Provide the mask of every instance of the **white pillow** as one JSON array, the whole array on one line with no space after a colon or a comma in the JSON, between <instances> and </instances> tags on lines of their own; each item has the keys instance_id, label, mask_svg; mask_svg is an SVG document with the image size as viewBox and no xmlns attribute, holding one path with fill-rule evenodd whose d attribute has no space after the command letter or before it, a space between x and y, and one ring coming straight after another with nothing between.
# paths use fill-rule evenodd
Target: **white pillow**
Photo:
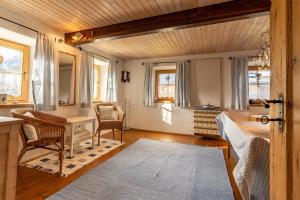
<instances>
[{"instance_id":1,"label":"white pillow","mask_svg":"<svg viewBox=\"0 0 300 200\"><path fill-rule=\"evenodd\" d=\"M118 113L119 115L118 111L113 111L112 116L113 120L118 120Z\"/></svg>"},{"instance_id":2,"label":"white pillow","mask_svg":"<svg viewBox=\"0 0 300 200\"><path fill-rule=\"evenodd\" d=\"M34 126L33 126L29 124L23 124L23 129L26 136L28 140L33 141L38 140L37 132ZM32 114L33 113L28 112L27 111L24 115L28 117L35 118Z\"/></svg>"},{"instance_id":3,"label":"white pillow","mask_svg":"<svg viewBox=\"0 0 300 200\"><path fill-rule=\"evenodd\" d=\"M100 116L101 116L101 120L114 120L114 106L99 106Z\"/></svg>"},{"instance_id":4,"label":"white pillow","mask_svg":"<svg viewBox=\"0 0 300 200\"><path fill-rule=\"evenodd\" d=\"M27 112L23 115L25 116L33 118L35 118L33 114L31 112Z\"/></svg>"}]
</instances>

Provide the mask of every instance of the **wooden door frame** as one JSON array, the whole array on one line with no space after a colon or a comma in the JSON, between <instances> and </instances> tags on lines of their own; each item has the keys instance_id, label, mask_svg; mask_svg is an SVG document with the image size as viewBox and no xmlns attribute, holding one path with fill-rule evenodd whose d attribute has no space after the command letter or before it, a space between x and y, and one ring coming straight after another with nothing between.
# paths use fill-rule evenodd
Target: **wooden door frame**
<instances>
[{"instance_id":1,"label":"wooden door frame","mask_svg":"<svg viewBox=\"0 0 300 200\"><path fill-rule=\"evenodd\" d=\"M272 123L270 134L270 200L288 200L292 199L292 193L296 191L292 191L292 163L293 159L292 154L293 149L292 145L293 125L293 83L292 62L293 58L292 51L292 0L273 0L272 2L270 18L271 26L271 49L272 53L271 60L272 71L271 80L271 99L278 99L279 94L282 94L284 98L284 131L280 132L278 129L278 123ZM278 110L279 106L275 104L271 106L270 112L270 116L275 119L278 115Z\"/></svg>"}]
</instances>

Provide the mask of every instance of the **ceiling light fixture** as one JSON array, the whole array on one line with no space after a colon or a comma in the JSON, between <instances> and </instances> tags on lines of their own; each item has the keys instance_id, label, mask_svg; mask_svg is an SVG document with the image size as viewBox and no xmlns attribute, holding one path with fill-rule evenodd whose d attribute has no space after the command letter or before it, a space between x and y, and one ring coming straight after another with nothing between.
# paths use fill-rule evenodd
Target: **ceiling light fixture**
<instances>
[{"instance_id":1,"label":"ceiling light fixture","mask_svg":"<svg viewBox=\"0 0 300 200\"><path fill-rule=\"evenodd\" d=\"M259 53L258 51L258 56L253 60L255 65L258 66L259 66L260 70L267 69L270 67L271 54L270 41L270 32L268 29L267 31L262 33L261 36L265 41L262 47L261 46Z\"/></svg>"}]
</instances>

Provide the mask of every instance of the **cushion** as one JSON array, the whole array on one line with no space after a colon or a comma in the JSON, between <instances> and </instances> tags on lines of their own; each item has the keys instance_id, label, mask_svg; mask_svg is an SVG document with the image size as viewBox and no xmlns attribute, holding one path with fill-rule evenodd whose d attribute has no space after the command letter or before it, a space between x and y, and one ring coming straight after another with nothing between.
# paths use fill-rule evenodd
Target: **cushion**
<instances>
[{"instance_id":1,"label":"cushion","mask_svg":"<svg viewBox=\"0 0 300 200\"><path fill-rule=\"evenodd\" d=\"M35 118L35 117L31 112L27 112L23 115L25 116L33 118Z\"/></svg>"},{"instance_id":2,"label":"cushion","mask_svg":"<svg viewBox=\"0 0 300 200\"><path fill-rule=\"evenodd\" d=\"M118 120L118 115L119 115L118 111L113 111L112 115L113 119L114 120Z\"/></svg>"},{"instance_id":3,"label":"cushion","mask_svg":"<svg viewBox=\"0 0 300 200\"><path fill-rule=\"evenodd\" d=\"M114 127L115 128L121 128L122 126L122 122L117 120L101 120L101 129L110 129Z\"/></svg>"},{"instance_id":4,"label":"cushion","mask_svg":"<svg viewBox=\"0 0 300 200\"><path fill-rule=\"evenodd\" d=\"M114 120L114 106L99 106L100 116L101 116L101 120Z\"/></svg>"},{"instance_id":5,"label":"cushion","mask_svg":"<svg viewBox=\"0 0 300 200\"><path fill-rule=\"evenodd\" d=\"M23 129L26 136L28 140L33 141L39 140L38 139L37 132L34 126L30 124L23 124ZM28 117L35 118L32 114L33 113L28 112L27 111L24 115Z\"/></svg>"}]
</instances>

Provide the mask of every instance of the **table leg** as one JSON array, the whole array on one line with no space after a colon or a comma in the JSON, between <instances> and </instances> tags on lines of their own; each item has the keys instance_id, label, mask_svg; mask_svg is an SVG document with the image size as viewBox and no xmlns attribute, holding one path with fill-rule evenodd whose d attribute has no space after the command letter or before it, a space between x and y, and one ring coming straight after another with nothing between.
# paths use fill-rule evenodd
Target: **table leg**
<instances>
[{"instance_id":1,"label":"table leg","mask_svg":"<svg viewBox=\"0 0 300 200\"><path fill-rule=\"evenodd\" d=\"M70 143L70 153L69 158L73 158L74 143L74 127L72 124L71 128L71 132Z\"/></svg>"},{"instance_id":2,"label":"table leg","mask_svg":"<svg viewBox=\"0 0 300 200\"><path fill-rule=\"evenodd\" d=\"M96 120L93 120L93 124L92 133L92 148L94 148L94 139L95 131L96 123L95 125Z\"/></svg>"}]
</instances>

